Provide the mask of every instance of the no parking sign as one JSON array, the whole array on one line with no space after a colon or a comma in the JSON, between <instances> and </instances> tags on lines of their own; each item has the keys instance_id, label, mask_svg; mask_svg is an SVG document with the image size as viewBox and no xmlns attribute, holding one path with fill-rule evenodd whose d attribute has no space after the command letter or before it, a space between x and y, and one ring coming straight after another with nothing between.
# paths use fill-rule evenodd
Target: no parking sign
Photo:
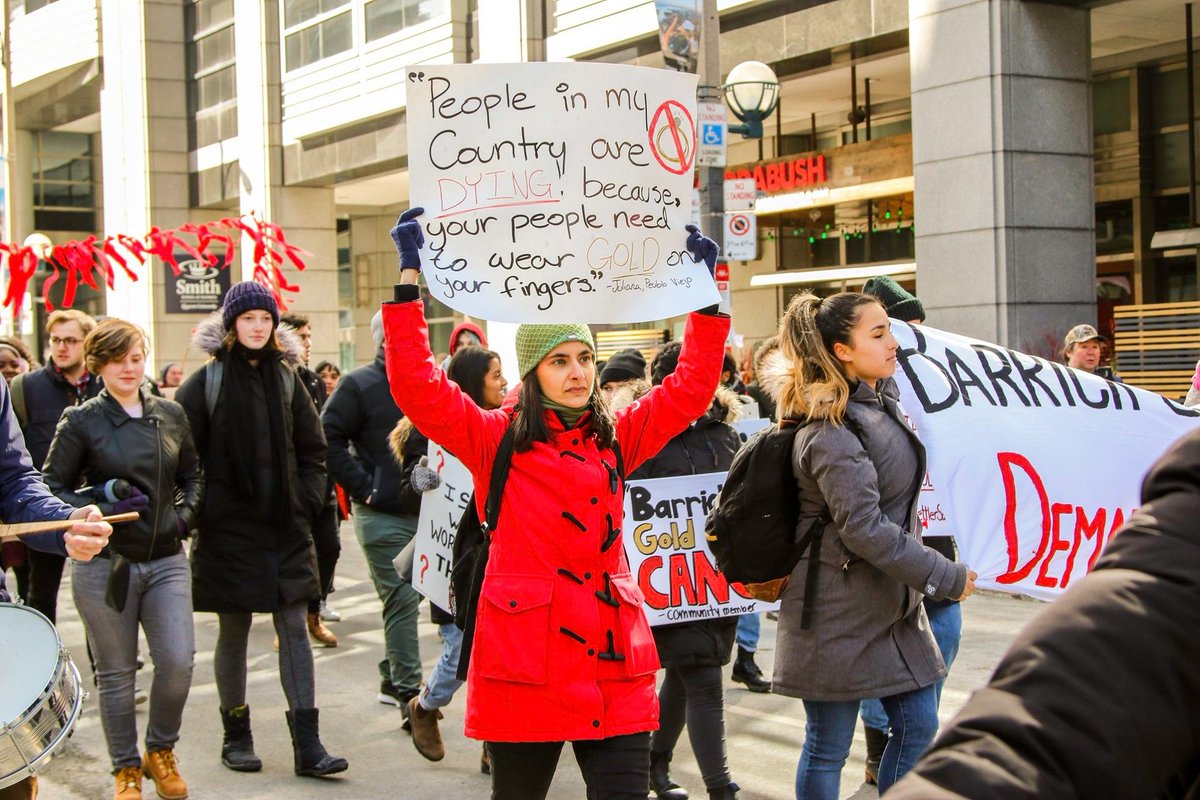
<instances>
[{"instance_id":1,"label":"no parking sign","mask_svg":"<svg viewBox=\"0 0 1200 800\"><path fill-rule=\"evenodd\" d=\"M732 260L754 260L758 258L757 251L757 242L756 219L752 213L739 213L725 214L725 258Z\"/></svg>"}]
</instances>

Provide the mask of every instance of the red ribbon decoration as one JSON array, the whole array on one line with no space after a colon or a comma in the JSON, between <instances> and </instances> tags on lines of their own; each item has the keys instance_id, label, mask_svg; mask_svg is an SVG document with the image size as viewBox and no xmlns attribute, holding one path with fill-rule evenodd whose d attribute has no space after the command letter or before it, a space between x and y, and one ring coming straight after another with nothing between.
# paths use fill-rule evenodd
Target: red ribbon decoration
<instances>
[{"instance_id":1,"label":"red ribbon decoration","mask_svg":"<svg viewBox=\"0 0 1200 800\"><path fill-rule=\"evenodd\" d=\"M298 293L301 287L288 280L284 268L290 266L301 271L307 267L302 257L309 253L288 242L280 226L260 220L255 212L235 218L225 218L210 223L185 223L176 230L153 228L140 239L126 234L109 235L100 242L93 234L80 241L69 241L54 247L45 259L53 271L42 286L47 311L54 310L49 291L65 275L63 307L73 306L80 282L94 289L99 288L97 277L110 289L115 288L116 264L132 282L140 279L132 262L141 267L151 255L167 264L177 277L182 271L177 253L182 253L210 267L228 268L234 259L237 245L243 234L253 241L254 279L271 289L282 309L287 310L287 302L282 292ZM9 282L1 305L10 308L14 316L19 315L22 302L38 269L39 258L29 246L0 242L0 252L8 261ZM223 257L213 252L214 244L224 249ZM196 238L195 246L179 234Z\"/></svg>"}]
</instances>

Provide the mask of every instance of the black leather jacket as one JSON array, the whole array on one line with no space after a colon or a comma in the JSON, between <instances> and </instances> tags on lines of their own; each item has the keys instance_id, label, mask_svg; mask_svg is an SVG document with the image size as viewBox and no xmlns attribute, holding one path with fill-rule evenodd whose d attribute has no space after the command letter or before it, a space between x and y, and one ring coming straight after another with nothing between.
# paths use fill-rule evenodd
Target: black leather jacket
<instances>
[{"instance_id":1,"label":"black leather jacket","mask_svg":"<svg viewBox=\"0 0 1200 800\"><path fill-rule=\"evenodd\" d=\"M143 417L134 419L104 390L96 397L63 413L44 465L44 476L50 489L65 502L76 507L96 503L105 514L112 513L112 504L99 502L91 493L78 491L81 487L99 485L112 478L123 478L147 495L150 502L138 521L117 525L110 540L110 548L131 561L143 562L178 554L181 540L180 519L188 532L196 527L198 509L203 493L203 472L185 412L177 403L142 392Z\"/></svg>"}]
</instances>

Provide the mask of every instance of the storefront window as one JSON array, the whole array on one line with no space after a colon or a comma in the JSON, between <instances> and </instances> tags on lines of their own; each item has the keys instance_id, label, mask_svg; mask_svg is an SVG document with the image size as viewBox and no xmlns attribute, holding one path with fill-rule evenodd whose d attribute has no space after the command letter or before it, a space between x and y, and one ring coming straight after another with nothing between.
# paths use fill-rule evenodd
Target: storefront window
<instances>
[{"instance_id":1,"label":"storefront window","mask_svg":"<svg viewBox=\"0 0 1200 800\"><path fill-rule=\"evenodd\" d=\"M1095 213L1096 223L1096 254L1129 253L1133 251L1134 237L1133 204L1131 199L1097 204Z\"/></svg>"},{"instance_id":2,"label":"storefront window","mask_svg":"<svg viewBox=\"0 0 1200 800\"><path fill-rule=\"evenodd\" d=\"M1093 104L1093 131L1095 135L1102 135L1128 131L1131 129L1130 83L1128 75L1101 80L1092 84Z\"/></svg>"},{"instance_id":3,"label":"storefront window","mask_svg":"<svg viewBox=\"0 0 1200 800\"><path fill-rule=\"evenodd\" d=\"M372 0L365 5L366 39L370 42L407 28L448 13L448 0Z\"/></svg>"}]
</instances>

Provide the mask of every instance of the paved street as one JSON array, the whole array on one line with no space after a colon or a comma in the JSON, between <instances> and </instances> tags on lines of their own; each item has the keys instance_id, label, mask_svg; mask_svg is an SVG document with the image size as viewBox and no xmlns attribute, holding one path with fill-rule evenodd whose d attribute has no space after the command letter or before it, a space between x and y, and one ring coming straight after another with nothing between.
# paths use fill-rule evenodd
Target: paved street
<instances>
[{"instance_id":1,"label":"paved street","mask_svg":"<svg viewBox=\"0 0 1200 800\"><path fill-rule=\"evenodd\" d=\"M376 702L377 664L383 650L378 603L350 525L342 530L343 552L333 604L343 615L343 621L331 626L341 640L338 649L316 649L317 693L324 741L333 753L349 758L352 767L342 777L323 781L295 777L269 618L261 615L252 630L249 695L258 752L266 764L261 774L237 774L219 764L221 732L212 667L212 650L216 636L216 615L198 614L196 672L177 753L193 799L205 800L326 797L350 800L373 798L487 798L490 783L478 770L479 744L462 736L463 700L459 697L447 710L443 729L449 754L435 765L420 758L400 728L400 711ZM803 735L803 715L800 701L771 695L753 695L730 681L725 701L731 770L743 789L741 800L784 800L791 797L795 765ZM1015 632L1040 608L1039 603L995 595L977 595L964 606L964 644L943 696L942 719L949 719L972 690L983 683ZM107 800L113 786L94 697L71 740L44 777L42 797L48 800ZM65 585L60 600L60 631L90 686L81 625ZM874 789L862 785L862 764L865 748L860 729L843 777L843 798L875 798ZM582 781L567 748L550 798L576 800L583 797ZM696 797L704 798L702 781L685 743L677 750L672 775ZM420 641L427 671L433 665L441 647L425 612ZM769 674L774 648L774 623L764 622L759 662ZM149 689L152 668L147 664L138 685ZM155 797L151 783L147 784L146 798ZM147 716L141 711L138 724L143 727Z\"/></svg>"}]
</instances>

